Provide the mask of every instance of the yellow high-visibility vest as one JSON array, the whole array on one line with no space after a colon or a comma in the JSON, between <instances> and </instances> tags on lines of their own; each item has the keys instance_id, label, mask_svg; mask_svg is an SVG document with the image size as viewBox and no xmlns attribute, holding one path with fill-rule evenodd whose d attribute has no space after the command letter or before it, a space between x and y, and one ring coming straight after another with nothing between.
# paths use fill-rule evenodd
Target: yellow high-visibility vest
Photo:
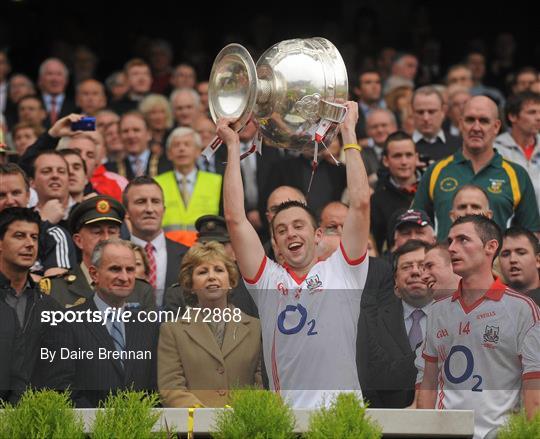
<instances>
[{"instance_id":1,"label":"yellow high-visibility vest","mask_svg":"<svg viewBox=\"0 0 540 439\"><path fill-rule=\"evenodd\" d=\"M221 196L222 176L217 174L202 171L198 171L196 181L187 208L185 206L181 196L179 186L174 171L169 171L155 177L155 179L161 187L164 193L164 201L165 209L162 226L165 232L176 230L195 230L194 223L201 216L211 214L218 215Z\"/></svg>"}]
</instances>

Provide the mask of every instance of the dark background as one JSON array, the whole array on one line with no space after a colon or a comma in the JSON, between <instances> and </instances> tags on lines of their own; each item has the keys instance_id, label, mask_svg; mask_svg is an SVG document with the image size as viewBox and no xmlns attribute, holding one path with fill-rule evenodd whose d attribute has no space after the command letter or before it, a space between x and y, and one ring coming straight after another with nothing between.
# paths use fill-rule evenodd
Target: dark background
<instances>
[{"instance_id":1,"label":"dark background","mask_svg":"<svg viewBox=\"0 0 540 439\"><path fill-rule=\"evenodd\" d=\"M215 55L228 42L238 42L246 45L256 60L263 50L284 39L296 37L324 36L330 39L342 53L351 74L367 62L385 45L415 52L422 59L427 41L440 43L440 60L444 66L460 61L469 48L481 48L489 57L493 55L496 36L503 32L512 32L517 42L515 58L517 66L530 65L540 67L539 15L532 9L535 2L508 2L504 3L420 1L393 0L361 1L332 0L324 7L313 1L228 1L219 5L198 0L165 2L160 0L137 2L93 1L59 2L30 0L12 1L0 0L0 47L8 47L14 72L25 72L35 79L39 63L48 56L55 55L69 62L70 51L79 43L90 48L99 56L98 78L102 79L111 72L121 68L126 60L136 55L143 55L147 42L153 38L164 38L173 44L176 61L189 61L195 64L201 79L207 76Z\"/></svg>"}]
</instances>

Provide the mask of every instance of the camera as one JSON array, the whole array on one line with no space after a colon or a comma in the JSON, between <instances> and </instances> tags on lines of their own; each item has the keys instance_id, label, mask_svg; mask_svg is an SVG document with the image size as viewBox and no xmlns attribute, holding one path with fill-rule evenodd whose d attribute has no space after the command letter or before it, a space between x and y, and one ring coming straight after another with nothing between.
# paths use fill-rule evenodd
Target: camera
<instances>
[{"instance_id":1,"label":"camera","mask_svg":"<svg viewBox=\"0 0 540 439\"><path fill-rule=\"evenodd\" d=\"M95 131L96 127L96 118L94 117L84 117L78 121L71 124L71 129L74 131Z\"/></svg>"}]
</instances>

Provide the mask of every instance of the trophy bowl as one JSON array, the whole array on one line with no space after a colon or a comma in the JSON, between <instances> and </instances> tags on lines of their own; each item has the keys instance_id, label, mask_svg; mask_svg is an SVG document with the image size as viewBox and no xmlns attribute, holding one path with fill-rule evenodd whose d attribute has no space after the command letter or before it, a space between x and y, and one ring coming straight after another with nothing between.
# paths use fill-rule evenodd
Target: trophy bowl
<instances>
[{"instance_id":1,"label":"trophy bowl","mask_svg":"<svg viewBox=\"0 0 540 439\"><path fill-rule=\"evenodd\" d=\"M223 117L236 119L233 128L239 131L245 126L251 117L255 119L266 145L293 150L310 151L315 147L315 133L322 120L329 121L329 126L320 140L328 146L335 136L337 124L342 121L346 111L344 104L348 97L348 81L346 69L342 58L335 46L329 41L323 38L285 40L276 44L264 52L255 65L248 51L240 44L230 44L220 51L214 62L209 83L209 107L214 122Z\"/></svg>"}]
</instances>

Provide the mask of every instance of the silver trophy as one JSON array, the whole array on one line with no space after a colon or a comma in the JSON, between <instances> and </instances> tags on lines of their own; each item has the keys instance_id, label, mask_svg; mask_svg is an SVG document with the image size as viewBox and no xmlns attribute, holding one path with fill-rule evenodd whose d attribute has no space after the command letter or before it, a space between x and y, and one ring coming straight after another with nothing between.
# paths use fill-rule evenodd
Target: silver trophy
<instances>
[{"instance_id":1,"label":"silver trophy","mask_svg":"<svg viewBox=\"0 0 540 439\"><path fill-rule=\"evenodd\" d=\"M236 119L233 128L239 131L253 118L257 122L260 134L264 139L266 145L293 150L317 152L318 144L329 145L335 136L337 124L343 121L347 110L344 104L348 97L348 81L346 69L341 55L331 42L323 38L285 40L266 50L256 65L246 48L238 44L231 44L222 49L215 59L209 82L209 106L212 117L215 122L222 117ZM221 142L217 139L204 151L212 154Z\"/></svg>"}]
</instances>

